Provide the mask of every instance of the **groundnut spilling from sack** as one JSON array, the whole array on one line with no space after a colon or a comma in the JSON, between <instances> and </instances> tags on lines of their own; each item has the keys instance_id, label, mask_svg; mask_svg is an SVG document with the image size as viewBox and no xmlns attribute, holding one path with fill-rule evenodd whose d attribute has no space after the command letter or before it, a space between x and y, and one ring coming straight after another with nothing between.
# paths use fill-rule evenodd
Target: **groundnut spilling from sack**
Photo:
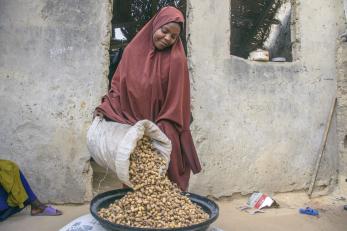
<instances>
[{"instance_id":1,"label":"groundnut spilling from sack","mask_svg":"<svg viewBox=\"0 0 347 231\"><path fill-rule=\"evenodd\" d=\"M110 205L107 209L103 208L98 213L101 217L113 223L135 227L146 228L178 228L200 223L206 220L209 216L197 205L192 203L188 197L181 195L181 191L176 184L171 183L163 170L165 165L165 161L152 146L150 138L145 136L139 140L135 149L130 157L130 167L129 172L130 180L133 185L134 192L130 192L121 199Z\"/></svg>"}]
</instances>

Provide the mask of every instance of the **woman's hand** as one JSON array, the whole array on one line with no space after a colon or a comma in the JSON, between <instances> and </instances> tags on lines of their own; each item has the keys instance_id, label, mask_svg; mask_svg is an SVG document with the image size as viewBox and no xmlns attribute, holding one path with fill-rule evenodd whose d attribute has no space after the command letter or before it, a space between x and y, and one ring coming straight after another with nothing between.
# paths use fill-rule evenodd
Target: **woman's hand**
<instances>
[{"instance_id":1,"label":"woman's hand","mask_svg":"<svg viewBox=\"0 0 347 231\"><path fill-rule=\"evenodd\" d=\"M104 115L99 111L97 110L95 110L93 114L93 119L97 116L101 118L103 118Z\"/></svg>"}]
</instances>

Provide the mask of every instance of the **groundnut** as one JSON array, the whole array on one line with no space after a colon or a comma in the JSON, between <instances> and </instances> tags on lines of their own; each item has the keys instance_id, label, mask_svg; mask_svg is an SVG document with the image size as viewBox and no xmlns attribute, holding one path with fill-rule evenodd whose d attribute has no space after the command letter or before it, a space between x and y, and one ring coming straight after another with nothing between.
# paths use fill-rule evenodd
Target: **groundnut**
<instances>
[{"instance_id":1,"label":"groundnut","mask_svg":"<svg viewBox=\"0 0 347 231\"><path fill-rule=\"evenodd\" d=\"M109 205L110 207L101 209L98 213L99 216L113 223L142 228L178 228L200 223L208 219L208 215L198 206L190 201L188 197L181 195L181 192L177 185L170 182L166 175L162 170L165 166L165 161L152 146L150 138L146 136L139 140L135 149L130 157L129 176L132 183L134 191L129 193L119 200Z\"/></svg>"}]
</instances>

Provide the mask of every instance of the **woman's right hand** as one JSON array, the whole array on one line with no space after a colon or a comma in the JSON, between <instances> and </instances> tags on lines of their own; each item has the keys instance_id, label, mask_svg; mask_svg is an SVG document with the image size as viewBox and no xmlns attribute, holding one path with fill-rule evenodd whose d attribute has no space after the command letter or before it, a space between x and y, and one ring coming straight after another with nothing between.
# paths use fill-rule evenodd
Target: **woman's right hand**
<instances>
[{"instance_id":1,"label":"woman's right hand","mask_svg":"<svg viewBox=\"0 0 347 231\"><path fill-rule=\"evenodd\" d=\"M95 110L93 114L93 118L94 120L96 116L101 117L99 118L103 118L104 115L99 111Z\"/></svg>"}]
</instances>

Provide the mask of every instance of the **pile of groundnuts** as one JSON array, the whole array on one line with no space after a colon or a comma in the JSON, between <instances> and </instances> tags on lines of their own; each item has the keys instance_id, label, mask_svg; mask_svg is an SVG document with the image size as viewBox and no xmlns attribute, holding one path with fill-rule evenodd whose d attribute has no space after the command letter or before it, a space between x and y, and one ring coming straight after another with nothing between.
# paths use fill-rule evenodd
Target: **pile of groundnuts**
<instances>
[{"instance_id":1,"label":"pile of groundnuts","mask_svg":"<svg viewBox=\"0 0 347 231\"><path fill-rule=\"evenodd\" d=\"M137 146L130 157L130 165L129 172L130 180L133 185L134 191L129 193L119 200L116 201L107 208L101 209L98 213L99 216L113 223L134 227L147 228L175 228L184 227L200 223L208 219L208 214L203 211L199 206L191 202L187 196L181 195L181 190L167 178L166 174L163 170L165 165L165 161L152 146L150 138L145 136L137 142Z\"/></svg>"}]
</instances>

